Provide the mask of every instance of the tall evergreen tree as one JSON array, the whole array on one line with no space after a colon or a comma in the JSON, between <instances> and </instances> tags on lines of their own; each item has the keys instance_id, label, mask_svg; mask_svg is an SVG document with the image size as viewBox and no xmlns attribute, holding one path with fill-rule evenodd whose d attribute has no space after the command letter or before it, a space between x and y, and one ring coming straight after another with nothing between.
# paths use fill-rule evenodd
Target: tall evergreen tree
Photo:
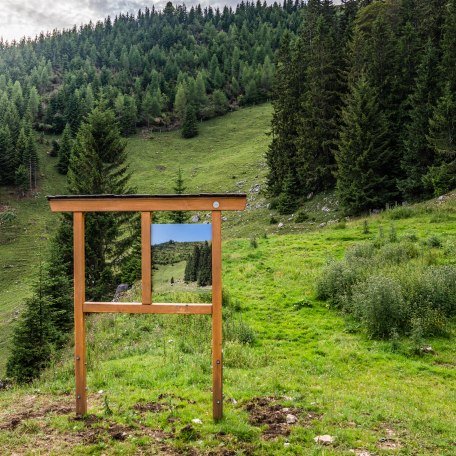
<instances>
[{"instance_id":1,"label":"tall evergreen tree","mask_svg":"<svg viewBox=\"0 0 456 456\"><path fill-rule=\"evenodd\" d=\"M186 111L182 127L182 137L187 139L192 138L198 135L198 127L195 109L192 105L187 105Z\"/></svg>"},{"instance_id":2,"label":"tall evergreen tree","mask_svg":"<svg viewBox=\"0 0 456 456\"><path fill-rule=\"evenodd\" d=\"M358 81L353 84L342 113L342 123L336 159L338 167L336 191L342 208L348 213L355 214L360 213L369 209L383 207L385 203L393 201L396 195L395 188L395 178L391 174L389 166L393 152L389 144L387 121L385 115L381 112L375 91L370 85L366 76L362 74Z\"/></svg>"},{"instance_id":3,"label":"tall evergreen tree","mask_svg":"<svg viewBox=\"0 0 456 456\"><path fill-rule=\"evenodd\" d=\"M179 167L175 182L174 190L175 194L181 195L185 193L186 188L184 184L184 181L181 168ZM182 224L186 222L187 216L184 211L172 211L171 214L171 218L173 222L177 224Z\"/></svg>"},{"instance_id":4,"label":"tall evergreen tree","mask_svg":"<svg viewBox=\"0 0 456 456\"><path fill-rule=\"evenodd\" d=\"M0 128L0 185L13 185L15 182L15 172L18 165L18 161L16 157L15 151L9 128L6 124Z\"/></svg>"},{"instance_id":5,"label":"tall evergreen tree","mask_svg":"<svg viewBox=\"0 0 456 456\"><path fill-rule=\"evenodd\" d=\"M425 191L423 177L435 159L435 153L427 138L429 131L429 120L432 115L433 107L435 103L438 85L438 73L436 69L438 64L437 51L429 39L419 67L414 90L408 99L409 111L409 121L406 126L404 138L404 146L401 163L403 178L399 181L398 185L406 199L415 199L424 195Z\"/></svg>"},{"instance_id":6,"label":"tall evergreen tree","mask_svg":"<svg viewBox=\"0 0 456 456\"><path fill-rule=\"evenodd\" d=\"M112 111L98 106L89 115L78 131L72 151L68 174L68 189L71 194L118 194L133 193L133 189L129 184L129 175L126 159L125 143L121 138L118 124ZM106 298L113 290L116 267L131 245L131 240L125 239L122 235L128 218L117 214L105 213L103 214L88 214L86 220L86 257L87 296L96 299Z\"/></svg>"},{"instance_id":7,"label":"tall evergreen tree","mask_svg":"<svg viewBox=\"0 0 456 456\"><path fill-rule=\"evenodd\" d=\"M67 174L68 170L71 152L73 145L73 141L71 127L68 123L65 127L59 147L59 153L58 151L59 160L57 166L59 173L63 174Z\"/></svg>"}]
</instances>

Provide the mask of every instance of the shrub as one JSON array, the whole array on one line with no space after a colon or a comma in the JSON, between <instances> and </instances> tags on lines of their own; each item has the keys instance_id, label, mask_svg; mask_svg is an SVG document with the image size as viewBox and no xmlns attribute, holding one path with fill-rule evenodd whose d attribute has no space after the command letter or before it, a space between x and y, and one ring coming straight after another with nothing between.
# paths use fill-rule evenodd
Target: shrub
<instances>
[{"instance_id":1,"label":"shrub","mask_svg":"<svg viewBox=\"0 0 456 456\"><path fill-rule=\"evenodd\" d=\"M379 259L379 263L396 264L400 264L409 261L410 259L418 257L420 253L418 247L414 244L410 242L402 242L397 244L387 244L380 248L378 255Z\"/></svg>"},{"instance_id":2,"label":"shrub","mask_svg":"<svg viewBox=\"0 0 456 456\"><path fill-rule=\"evenodd\" d=\"M328 300L333 305L337 307L343 307L351 295L352 289L355 283L361 279L361 271L359 271L350 264L344 261L342 262L331 262L325 267L321 276L317 284L317 299Z\"/></svg>"},{"instance_id":3,"label":"shrub","mask_svg":"<svg viewBox=\"0 0 456 456\"><path fill-rule=\"evenodd\" d=\"M299 210L296 215L295 222L296 223L302 223L308 220L309 218L308 214L304 211L303 210Z\"/></svg>"},{"instance_id":4,"label":"shrub","mask_svg":"<svg viewBox=\"0 0 456 456\"><path fill-rule=\"evenodd\" d=\"M348 249L346 253L346 257L347 261L355 261L360 258L371 259L375 254L375 246L371 243L358 243Z\"/></svg>"},{"instance_id":5,"label":"shrub","mask_svg":"<svg viewBox=\"0 0 456 456\"><path fill-rule=\"evenodd\" d=\"M395 208L388 211L387 214L388 218L392 220L396 220L409 218L413 216L414 212L412 208L404 206L399 206Z\"/></svg>"},{"instance_id":6,"label":"shrub","mask_svg":"<svg viewBox=\"0 0 456 456\"><path fill-rule=\"evenodd\" d=\"M429 247L434 248L439 248L442 246L442 242L438 236L434 235L433 235L429 237L426 242Z\"/></svg>"},{"instance_id":7,"label":"shrub","mask_svg":"<svg viewBox=\"0 0 456 456\"><path fill-rule=\"evenodd\" d=\"M394 332L402 329L406 320L406 304L404 300L401 288L399 283L391 278L380 275L374 275L354 287L351 304L355 317L364 323L369 336L375 338L387 338L394 334Z\"/></svg>"},{"instance_id":8,"label":"shrub","mask_svg":"<svg viewBox=\"0 0 456 456\"><path fill-rule=\"evenodd\" d=\"M8 211L1 212L0 215L0 225L5 224L10 224L14 221L15 221L17 217L15 212L11 210L6 210Z\"/></svg>"},{"instance_id":9,"label":"shrub","mask_svg":"<svg viewBox=\"0 0 456 456\"><path fill-rule=\"evenodd\" d=\"M255 237L254 237L250 239L250 245L251 247L256 249L258 247L258 243Z\"/></svg>"}]
</instances>

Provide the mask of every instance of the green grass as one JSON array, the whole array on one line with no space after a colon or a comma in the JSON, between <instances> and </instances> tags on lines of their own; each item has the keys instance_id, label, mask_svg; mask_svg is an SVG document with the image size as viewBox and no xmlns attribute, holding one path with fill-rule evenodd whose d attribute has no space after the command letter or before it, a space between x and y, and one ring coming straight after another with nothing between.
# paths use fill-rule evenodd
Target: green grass
<instances>
[{"instance_id":1,"label":"green grass","mask_svg":"<svg viewBox=\"0 0 456 456\"><path fill-rule=\"evenodd\" d=\"M455 447L456 385L456 348L453 337L425 339L435 352L422 356L415 355L407 338L391 341L370 341L348 319L315 299L315 281L329 258L341 258L348 246L377 237L381 227L386 237L393 223L398 237L411 236L426 243L433 235L441 241L445 262L456 262L456 196L417 205L397 216L388 212L367 218L369 233L364 233L364 218L340 222L333 195L320 195L307 202L304 209L316 219L296 224L284 217L285 230L269 225L269 210L265 208L231 216L224 226L223 265L224 287L229 290L233 303L224 310L224 369L225 418L215 425L211 419L210 321L207 316L98 315L88 320L88 359L89 413L96 415L87 421L75 421L72 414L74 384L71 346L33 385L0 392L0 448L7 454L172 454L349 455L362 450L375 454L453 455ZM133 169L148 162L151 173L133 177L141 192L170 192L175 164L185 165L184 159L175 161L184 145L194 156L183 171L197 170L188 191L235 190L237 180L221 172L215 179L207 160L213 164L236 159L209 152L212 134L232 145L226 155L245 155L233 170L247 169L245 189L256 182L255 162L261 161L268 139L252 153L247 137L256 127L261 142L271 108L264 106L243 110L202 125L199 144L181 143L177 133L165 133L150 141L130 140ZM297 407L299 422L290 427L290 435L267 440L261 436L267 427L250 423L246 405L255 397L273 397L285 407ZM325 447L314 443L314 437L323 434L335 436L334 443ZM160 298L176 290L165 290L169 272L166 268L157 272L163 288ZM226 134L226 124L236 123L240 132ZM155 407L153 411L140 411L145 402ZM250 245L252 235L257 235L257 249ZM331 208L329 214L320 210L324 204ZM164 154L169 141L169 157ZM197 417L203 424L191 423ZM264 121L264 128L254 126ZM138 294L137 287L129 295ZM154 154L162 158L153 161Z\"/></svg>"}]
</instances>

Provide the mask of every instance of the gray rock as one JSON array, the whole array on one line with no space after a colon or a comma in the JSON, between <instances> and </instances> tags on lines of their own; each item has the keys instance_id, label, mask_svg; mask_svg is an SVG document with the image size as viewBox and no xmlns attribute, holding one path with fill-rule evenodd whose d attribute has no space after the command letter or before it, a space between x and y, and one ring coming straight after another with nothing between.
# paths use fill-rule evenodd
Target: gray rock
<instances>
[{"instance_id":1,"label":"gray rock","mask_svg":"<svg viewBox=\"0 0 456 456\"><path fill-rule=\"evenodd\" d=\"M319 224L320 229L321 228L326 226L326 224L327 223L323 222Z\"/></svg>"},{"instance_id":2,"label":"gray rock","mask_svg":"<svg viewBox=\"0 0 456 456\"><path fill-rule=\"evenodd\" d=\"M200 217L197 213L196 215L192 216L191 221L192 223L196 223L200 221Z\"/></svg>"},{"instance_id":3,"label":"gray rock","mask_svg":"<svg viewBox=\"0 0 456 456\"><path fill-rule=\"evenodd\" d=\"M328 445L334 442L334 437L333 437L329 435L319 435L314 438L314 440L317 444L318 443L325 445Z\"/></svg>"},{"instance_id":4,"label":"gray rock","mask_svg":"<svg viewBox=\"0 0 456 456\"><path fill-rule=\"evenodd\" d=\"M321 210L325 212L330 212L330 208L326 207L328 206L323 206Z\"/></svg>"},{"instance_id":5,"label":"gray rock","mask_svg":"<svg viewBox=\"0 0 456 456\"><path fill-rule=\"evenodd\" d=\"M250 193L259 193L261 188L260 184L256 184L250 189Z\"/></svg>"},{"instance_id":6,"label":"gray rock","mask_svg":"<svg viewBox=\"0 0 456 456\"><path fill-rule=\"evenodd\" d=\"M284 225L281 221L278 225L278 228L280 228L284 227Z\"/></svg>"},{"instance_id":7,"label":"gray rock","mask_svg":"<svg viewBox=\"0 0 456 456\"><path fill-rule=\"evenodd\" d=\"M116 293L120 293L124 292L128 290L129 286L128 284L119 284L116 289Z\"/></svg>"},{"instance_id":8,"label":"gray rock","mask_svg":"<svg viewBox=\"0 0 456 456\"><path fill-rule=\"evenodd\" d=\"M312 192L311 192L307 195L307 199L309 199L309 200L313 197L314 193Z\"/></svg>"},{"instance_id":9,"label":"gray rock","mask_svg":"<svg viewBox=\"0 0 456 456\"><path fill-rule=\"evenodd\" d=\"M286 416L286 420L287 424L295 424L298 420L296 416L292 414L287 414Z\"/></svg>"},{"instance_id":10,"label":"gray rock","mask_svg":"<svg viewBox=\"0 0 456 456\"><path fill-rule=\"evenodd\" d=\"M228 220L226 216L222 216L222 221L227 221Z\"/></svg>"}]
</instances>

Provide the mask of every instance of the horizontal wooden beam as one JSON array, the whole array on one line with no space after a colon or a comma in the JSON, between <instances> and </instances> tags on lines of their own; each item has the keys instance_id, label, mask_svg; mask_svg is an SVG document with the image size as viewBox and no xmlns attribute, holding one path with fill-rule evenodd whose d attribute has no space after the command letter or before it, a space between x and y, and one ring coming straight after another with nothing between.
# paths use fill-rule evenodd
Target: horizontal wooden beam
<instances>
[{"instance_id":1,"label":"horizontal wooden beam","mask_svg":"<svg viewBox=\"0 0 456 456\"><path fill-rule=\"evenodd\" d=\"M92 212L121 211L132 212L137 211L141 212L166 210L199 211L206 211L221 210L225 211L244 210L246 206L246 194L199 194L197 195L112 195L72 196L68 195L60 196L48 196L48 198L52 212Z\"/></svg>"},{"instance_id":2,"label":"horizontal wooden beam","mask_svg":"<svg viewBox=\"0 0 456 456\"><path fill-rule=\"evenodd\" d=\"M164 303L144 304L136 302L127 303L123 302L118 303L112 302L85 302L83 306L83 312L88 313L132 313L155 314L212 314L212 304L198 303Z\"/></svg>"}]
</instances>

